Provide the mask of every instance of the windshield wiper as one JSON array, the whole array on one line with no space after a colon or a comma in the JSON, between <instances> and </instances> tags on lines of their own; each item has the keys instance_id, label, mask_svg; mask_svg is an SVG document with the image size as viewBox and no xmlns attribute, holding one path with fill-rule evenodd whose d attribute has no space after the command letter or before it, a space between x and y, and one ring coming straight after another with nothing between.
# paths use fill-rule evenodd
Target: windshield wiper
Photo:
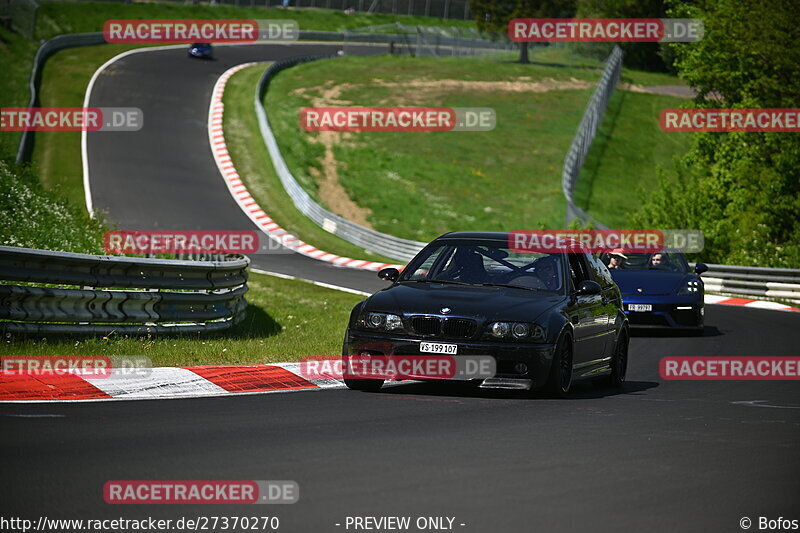
<instances>
[{"instance_id":1,"label":"windshield wiper","mask_svg":"<svg viewBox=\"0 0 800 533\"><path fill-rule=\"evenodd\" d=\"M440 283L445 284L453 284L473 286L474 284L464 282L448 280L415 279L411 280L402 280L397 283L414 282Z\"/></svg>"},{"instance_id":2,"label":"windshield wiper","mask_svg":"<svg viewBox=\"0 0 800 533\"><path fill-rule=\"evenodd\" d=\"M490 286L505 287L522 289L536 291L540 291L545 289L534 288L536 287L527 287L518 285L498 283L482 283L478 285L485 286Z\"/></svg>"}]
</instances>

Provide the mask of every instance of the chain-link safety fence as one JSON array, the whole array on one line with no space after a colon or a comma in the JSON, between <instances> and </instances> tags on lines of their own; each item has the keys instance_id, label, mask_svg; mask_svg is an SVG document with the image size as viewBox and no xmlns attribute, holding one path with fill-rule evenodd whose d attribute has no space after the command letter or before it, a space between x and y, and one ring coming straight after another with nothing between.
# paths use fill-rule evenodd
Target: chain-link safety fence
<instances>
[{"instance_id":1,"label":"chain-link safety fence","mask_svg":"<svg viewBox=\"0 0 800 533\"><path fill-rule=\"evenodd\" d=\"M605 112L607 104L621 76L623 53L621 47L615 46L609 56L602 76L587 106L575 136L565 159L562 174L562 189L567 203L565 224L569 225L573 220L578 219L583 223L590 223L600 229L607 229L605 225L595 219L575 204L573 194L584 162Z\"/></svg>"},{"instance_id":2,"label":"chain-link safety fence","mask_svg":"<svg viewBox=\"0 0 800 533\"><path fill-rule=\"evenodd\" d=\"M343 51L346 56L351 52L352 47L365 42L383 42L388 45L390 54L436 57L467 56L514 50L518 45L506 39L494 40L474 29L436 26L412 26L396 23L344 30L344 44Z\"/></svg>"},{"instance_id":3,"label":"chain-link safety fence","mask_svg":"<svg viewBox=\"0 0 800 533\"><path fill-rule=\"evenodd\" d=\"M305 8L316 8L340 10L349 13L375 13L431 17L445 19L468 20L472 18L468 0L287 0L158 0L165 3L178 3L188 5L221 5L239 7L272 7ZM132 3L134 0L93 0L123 3ZM5 2L12 2L15 0L1 0ZM55 0L59 1L79 1L77 0Z\"/></svg>"},{"instance_id":4,"label":"chain-link safety fence","mask_svg":"<svg viewBox=\"0 0 800 533\"><path fill-rule=\"evenodd\" d=\"M0 24L7 29L15 31L21 35L28 39L35 39L36 18L39 6L35 0L0 0Z\"/></svg>"}]
</instances>

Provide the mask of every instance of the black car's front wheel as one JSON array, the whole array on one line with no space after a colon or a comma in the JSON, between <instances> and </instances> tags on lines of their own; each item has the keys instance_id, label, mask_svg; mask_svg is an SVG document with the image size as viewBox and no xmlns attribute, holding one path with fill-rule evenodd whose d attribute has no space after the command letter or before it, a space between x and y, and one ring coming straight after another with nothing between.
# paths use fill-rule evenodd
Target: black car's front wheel
<instances>
[{"instance_id":1,"label":"black car's front wheel","mask_svg":"<svg viewBox=\"0 0 800 533\"><path fill-rule=\"evenodd\" d=\"M569 392L572 382L572 378L573 354L571 337L565 335L561 337L556 347L546 388L546 390L551 396L559 398L566 397Z\"/></svg>"},{"instance_id":2,"label":"black car's front wheel","mask_svg":"<svg viewBox=\"0 0 800 533\"><path fill-rule=\"evenodd\" d=\"M612 357L611 365L610 386L618 388L623 386L626 378L628 355L628 338L627 331L621 331L617 341L614 353Z\"/></svg>"},{"instance_id":3,"label":"black car's front wheel","mask_svg":"<svg viewBox=\"0 0 800 533\"><path fill-rule=\"evenodd\" d=\"M347 387L352 390L355 390L371 392L377 392L382 386L385 380L377 379L352 379L344 378L344 382Z\"/></svg>"}]
</instances>

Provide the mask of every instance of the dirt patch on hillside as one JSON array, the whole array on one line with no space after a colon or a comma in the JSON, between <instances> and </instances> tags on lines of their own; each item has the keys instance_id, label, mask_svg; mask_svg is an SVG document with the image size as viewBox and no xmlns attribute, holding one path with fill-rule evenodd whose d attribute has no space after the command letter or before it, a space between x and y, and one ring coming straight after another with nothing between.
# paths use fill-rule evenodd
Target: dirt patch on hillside
<instances>
[{"instance_id":1,"label":"dirt patch on hillside","mask_svg":"<svg viewBox=\"0 0 800 533\"><path fill-rule=\"evenodd\" d=\"M309 137L312 142L320 143L324 149L324 156L319 160L322 167L321 174L315 167L310 169L318 184L318 194L320 199L329 210L336 214L365 227L373 229L367 218L371 213L371 209L357 205L349 196L339 180L339 169L341 165L335 158L334 147L353 135L347 132L324 132L318 132L317 137ZM321 96L312 98L310 104L315 107L326 106L349 105L349 102L336 99L342 91L336 91L334 87L324 88L318 87Z\"/></svg>"},{"instance_id":2,"label":"dirt patch on hillside","mask_svg":"<svg viewBox=\"0 0 800 533\"><path fill-rule=\"evenodd\" d=\"M571 78L567 80L557 80L550 78L534 81L528 76L502 81L475 81L446 79L442 80L421 79L399 82L390 82L380 79L372 79L369 84L340 83L336 84L332 81L327 82L321 86L296 89L290 94L320 101L320 105L349 105L353 102L340 98L345 91L363 87L374 87L400 89L393 97L393 105L411 105L430 104L430 100L438 96L443 96L456 91L469 92L486 92L541 93L557 90L580 90L594 87L597 83ZM319 97L308 96L312 93L318 93Z\"/></svg>"},{"instance_id":3,"label":"dirt patch on hillside","mask_svg":"<svg viewBox=\"0 0 800 533\"><path fill-rule=\"evenodd\" d=\"M381 101L379 105L433 105L435 99L457 91L471 92L476 91L490 92L541 93L556 90L580 90L594 87L594 83L573 78L566 80L545 79L533 82L530 77L520 77L512 80L498 81L436 80L424 79L402 82L390 82L380 79L372 79L369 84L339 83L329 81L320 86L294 89L291 94L308 99L310 106L316 107L353 105L354 102L342 98L343 93L354 89L373 87L397 89L396 94L391 100ZM316 137L309 137L314 142L320 143L324 148L324 154L320 161L322 172L311 168L311 173L318 182L320 199L331 211L343 217L366 227L372 227L367 218L372 213L370 209L358 205L350 198L339 179L339 171L341 164L335 158L334 147L349 139L354 138L352 134L345 132L319 132Z\"/></svg>"}]
</instances>

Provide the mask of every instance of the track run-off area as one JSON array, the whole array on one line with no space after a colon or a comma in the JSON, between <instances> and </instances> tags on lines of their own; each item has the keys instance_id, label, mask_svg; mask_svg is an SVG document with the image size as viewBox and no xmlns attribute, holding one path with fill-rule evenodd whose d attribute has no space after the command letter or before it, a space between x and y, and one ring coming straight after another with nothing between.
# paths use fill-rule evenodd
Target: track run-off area
<instances>
[{"instance_id":1,"label":"track run-off area","mask_svg":"<svg viewBox=\"0 0 800 533\"><path fill-rule=\"evenodd\" d=\"M568 399L526 398L511 393L478 390L457 384L398 384L371 394L338 389L273 394L184 399L78 403L0 404L0 421L3 482L0 493L4 516L37 517L47 508L48 518L130 518L228 515L280 517L280 531L345 531L346 516L453 516L455 531L740 531L741 517L785 517L796 510L800 488L800 395L795 381L663 381L657 363L664 356L796 356L800 313L708 304L703 337L641 332L631 340L627 385L621 391L580 385ZM138 132L89 135L86 150L92 203L122 229L249 230L257 229L233 199L217 167L209 144L207 118L212 91L219 76L234 65L303 55L336 53L338 45L293 43L215 47L215 61L189 61L183 47L130 54L115 61L96 77L86 105L93 107L139 107L145 115L145 127ZM300 501L291 505L269 506L107 505L101 491L106 480L295 480L300 488ZM337 267L294 252L252 256L252 267L371 293L386 285L373 272ZM379 47L363 47L362 53L380 53Z\"/></svg>"}]
</instances>

